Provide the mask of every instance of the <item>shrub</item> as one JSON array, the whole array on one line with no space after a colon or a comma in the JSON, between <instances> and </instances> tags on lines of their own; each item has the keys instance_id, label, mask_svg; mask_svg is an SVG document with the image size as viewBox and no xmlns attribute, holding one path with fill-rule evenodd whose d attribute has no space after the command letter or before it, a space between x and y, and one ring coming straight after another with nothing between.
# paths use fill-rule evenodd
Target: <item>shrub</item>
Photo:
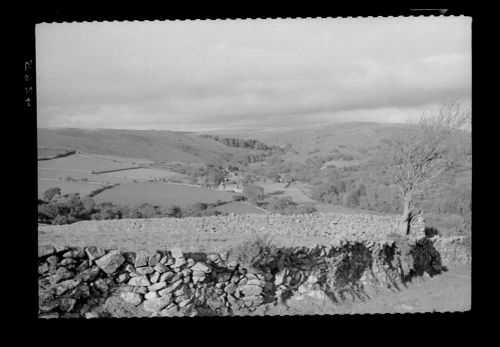
<instances>
[{"instance_id":1,"label":"shrub","mask_svg":"<svg viewBox=\"0 0 500 347\"><path fill-rule=\"evenodd\" d=\"M187 206L185 210L185 214L190 216L194 216L200 214L201 212L202 211L207 209L208 208L208 204L199 202L201 203L197 203Z\"/></svg>"},{"instance_id":2,"label":"shrub","mask_svg":"<svg viewBox=\"0 0 500 347\"><path fill-rule=\"evenodd\" d=\"M58 225L69 224L73 223L77 221L76 219L70 216L62 215L58 215L52 220L52 224L54 225Z\"/></svg>"},{"instance_id":3,"label":"shrub","mask_svg":"<svg viewBox=\"0 0 500 347\"><path fill-rule=\"evenodd\" d=\"M218 211L215 209L216 205L215 204L211 204L203 203L200 202L189 206L185 208L182 212L182 217L196 217L211 216L215 216L223 214L222 212Z\"/></svg>"},{"instance_id":4,"label":"shrub","mask_svg":"<svg viewBox=\"0 0 500 347\"><path fill-rule=\"evenodd\" d=\"M91 219L101 220L118 219L122 218L122 214L119 208L115 205L111 203L100 203L97 207L98 213L94 213L91 217L93 218Z\"/></svg>"},{"instance_id":5,"label":"shrub","mask_svg":"<svg viewBox=\"0 0 500 347\"><path fill-rule=\"evenodd\" d=\"M88 197L84 197L81 201L82 201L83 206L86 213L91 214L94 210L96 206L96 204L92 198Z\"/></svg>"},{"instance_id":6,"label":"shrub","mask_svg":"<svg viewBox=\"0 0 500 347\"><path fill-rule=\"evenodd\" d=\"M264 198L264 189L261 187L253 184L249 184L244 186L243 193L247 200L254 203Z\"/></svg>"},{"instance_id":7,"label":"shrub","mask_svg":"<svg viewBox=\"0 0 500 347\"><path fill-rule=\"evenodd\" d=\"M259 270L273 262L277 255L278 249L272 242L268 235L260 236L262 235L257 235L233 248L229 252L229 257L248 270Z\"/></svg>"},{"instance_id":8,"label":"shrub","mask_svg":"<svg viewBox=\"0 0 500 347\"><path fill-rule=\"evenodd\" d=\"M359 206L359 196L356 191L351 191L344 196L343 201L343 205L347 207L351 208Z\"/></svg>"},{"instance_id":9,"label":"shrub","mask_svg":"<svg viewBox=\"0 0 500 347\"><path fill-rule=\"evenodd\" d=\"M48 204L44 204L38 205L38 221L42 223L50 223L52 219L56 217L58 213L57 208L53 204L47 203Z\"/></svg>"},{"instance_id":10,"label":"shrub","mask_svg":"<svg viewBox=\"0 0 500 347\"><path fill-rule=\"evenodd\" d=\"M466 235L470 233L470 223L463 217L459 215L453 214L440 214L426 213L425 216L426 226L434 228L438 230L441 236L445 236Z\"/></svg>"},{"instance_id":11,"label":"shrub","mask_svg":"<svg viewBox=\"0 0 500 347\"><path fill-rule=\"evenodd\" d=\"M62 194L61 193L61 189L58 187L54 187L47 190L43 193L43 199L48 202L50 202L54 196Z\"/></svg>"},{"instance_id":12,"label":"shrub","mask_svg":"<svg viewBox=\"0 0 500 347\"><path fill-rule=\"evenodd\" d=\"M314 206L298 206L295 213L298 214L310 214L318 211L317 210Z\"/></svg>"},{"instance_id":13,"label":"shrub","mask_svg":"<svg viewBox=\"0 0 500 347\"><path fill-rule=\"evenodd\" d=\"M316 209L312 206L300 206L296 203L289 197L282 197L278 198L273 198L270 202L267 207L268 210L273 213L277 213L286 215L293 214L307 214L316 212Z\"/></svg>"},{"instance_id":14,"label":"shrub","mask_svg":"<svg viewBox=\"0 0 500 347\"><path fill-rule=\"evenodd\" d=\"M274 192L269 192L265 194L265 198L269 198L274 196L277 195L282 195L286 192L284 191L272 191Z\"/></svg>"},{"instance_id":15,"label":"shrub","mask_svg":"<svg viewBox=\"0 0 500 347\"><path fill-rule=\"evenodd\" d=\"M292 200L290 197L283 197L281 198L273 198L268 205L268 210L274 213L286 214L293 213L294 213L296 205Z\"/></svg>"},{"instance_id":16,"label":"shrub","mask_svg":"<svg viewBox=\"0 0 500 347\"><path fill-rule=\"evenodd\" d=\"M163 213L160 207L147 203L143 203L142 205L136 206L127 207L127 206L120 208L121 212L122 218L153 218L162 216Z\"/></svg>"},{"instance_id":17,"label":"shrub","mask_svg":"<svg viewBox=\"0 0 500 347\"><path fill-rule=\"evenodd\" d=\"M246 198L242 195L233 195L232 198L233 201L244 201L245 199Z\"/></svg>"},{"instance_id":18,"label":"shrub","mask_svg":"<svg viewBox=\"0 0 500 347\"><path fill-rule=\"evenodd\" d=\"M89 197L93 197L98 194L104 191L105 190L113 188L120 184L115 184L111 185L107 184L109 185L105 185L95 190L88 194Z\"/></svg>"},{"instance_id":19,"label":"shrub","mask_svg":"<svg viewBox=\"0 0 500 347\"><path fill-rule=\"evenodd\" d=\"M163 214L169 217L179 218L182 217L182 210L179 206L175 205L173 205L169 207L165 209L164 208Z\"/></svg>"}]
</instances>

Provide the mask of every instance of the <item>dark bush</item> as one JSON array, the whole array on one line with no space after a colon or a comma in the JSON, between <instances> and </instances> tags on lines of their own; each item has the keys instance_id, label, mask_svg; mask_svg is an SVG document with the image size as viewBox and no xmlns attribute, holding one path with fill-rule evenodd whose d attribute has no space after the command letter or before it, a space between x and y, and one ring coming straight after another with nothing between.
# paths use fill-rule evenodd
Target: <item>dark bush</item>
<instances>
[{"instance_id":1,"label":"dark bush","mask_svg":"<svg viewBox=\"0 0 500 347\"><path fill-rule=\"evenodd\" d=\"M122 213L119 207L111 203L105 202L107 203L102 203L97 205L97 208L98 212L97 212L92 215L92 219L101 220L117 219L121 219L122 217Z\"/></svg>"},{"instance_id":2,"label":"dark bush","mask_svg":"<svg viewBox=\"0 0 500 347\"><path fill-rule=\"evenodd\" d=\"M267 210L273 213L277 213L285 215L294 214L307 214L316 212L316 209L312 206L300 206L296 203L289 197L281 197L279 198L273 198L267 206Z\"/></svg>"},{"instance_id":3,"label":"dark bush","mask_svg":"<svg viewBox=\"0 0 500 347\"><path fill-rule=\"evenodd\" d=\"M110 189L120 184L118 184L117 182L117 184L109 185L105 185L95 190L88 194L89 197L93 197L98 194L104 191L105 190Z\"/></svg>"},{"instance_id":4,"label":"dark bush","mask_svg":"<svg viewBox=\"0 0 500 347\"><path fill-rule=\"evenodd\" d=\"M47 190L43 193L43 199L48 202L50 202L54 196L62 194L61 193L61 189L58 187L54 187Z\"/></svg>"},{"instance_id":5,"label":"dark bush","mask_svg":"<svg viewBox=\"0 0 500 347\"><path fill-rule=\"evenodd\" d=\"M245 196L241 195L233 195L232 198L233 201L243 201L245 200Z\"/></svg>"},{"instance_id":6,"label":"dark bush","mask_svg":"<svg viewBox=\"0 0 500 347\"><path fill-rule=\"evenodd\" d=\"M268 210L273 213L287 214L294 213L296 206L296 204L294 203L290 197L284 197L280 198L273 198L269 203L267 207Z\"/></svg>"},{"instance_id":7,"label":"dark bush","mask_svg":"<svg viewBox=\"0 0 500 347\"><path fill-rule=\"evenodd\" d=\"M246 199L247 200L253 203L255 203L263 199L264 197L264 190L262 187L252 184L246 184L243 189L243 193Z\"/></svg>"},{"instance_id":8,"label":"dark bush","mask_svg":"<svg viewBox=\"0 0 500 347\"><path fill-rule=\"evenodd\" d=\"M182 217L198 217L209 216L222 215L223 213L215 209L216 205L215 204L211 204L203 203L200 202L189 206L185 208L182 212Z\"/></svg>"},{"instance_id":9,"label":"dark bush","mask_svg":"<svg viewBox=\"0 0 500 347\"><path fill-rule=\"evenodd\" d=\"M164 216L178 218L182 217L182 210L179 206L175 205L173 205L169 207L165 209L164 208L163 214Z\"/></svg>"},{"instance_id":10,"label":"dark bush","mask_svg":"<svg viewBox=\"0 0 500 347\"><path fill-rule=\"evenodd\" d=\"M73 217L65 215L57 215L52 221L53 226L54 225L58 225L69 224L76 222L78 220Z\"/></svg>"},{"instance_id":11,"label":"dark bush","mask_svg":"<svg viewBox=\"0 0 500 347\"><path fill-rule=\"evenodd\" d=\"M235 261L248 270L260 270L274 261L275 261L278 253L278 249L272 242L268 235L257 235L233 248L229 252L229 258Z\"/></svg>"}]
</instances>

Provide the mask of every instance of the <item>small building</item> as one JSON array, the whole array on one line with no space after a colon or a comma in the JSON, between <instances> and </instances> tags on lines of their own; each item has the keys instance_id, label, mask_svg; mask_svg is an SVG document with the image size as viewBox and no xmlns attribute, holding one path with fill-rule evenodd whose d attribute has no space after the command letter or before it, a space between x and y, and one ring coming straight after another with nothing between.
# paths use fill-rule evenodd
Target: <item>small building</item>
<instances>
[{"instance_id":1,"label":"small building","mask_svg":"<svg viewBox=\"0 0 500 347\"><path fill-rule=\"evenodd\" d=\"M237 184L225 184L224 182L220 184L218 188L220 190L231 192L242 193L243 191L243 189Z\"/></svg>"}]
</instances>

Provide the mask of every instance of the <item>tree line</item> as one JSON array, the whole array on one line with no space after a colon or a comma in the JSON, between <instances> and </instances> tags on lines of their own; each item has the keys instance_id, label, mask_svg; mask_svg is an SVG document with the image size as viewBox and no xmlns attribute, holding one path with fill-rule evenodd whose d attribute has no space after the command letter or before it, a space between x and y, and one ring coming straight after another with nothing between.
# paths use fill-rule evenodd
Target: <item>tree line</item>
<instances>
[{"instance_id":1,"label":"tree line","mask_svg":"<svg viewBox=\"0 0 500 347\"><path fill-rule=\"evenodd\" d=\"M149 218L172 217L172 218L195 217L221 215L226 214L215 209L224 203L220 201L213 203L196 203L183 208L173 205L166 208L148 203L132 206L115 204L110 202L96 203L90 196L82 197L77 193L61 195L61 191L59 187L55 187L47 190L43 195L43 199L38 199L38 222L41 223L58 225L63 224L70 224L78 221L87 220L97 220Z\"/></svg>"},{"instance_id":2,"label":"tree line","mask_svg":"<svg viewBox=\"0 0 500 347\"><path fill-rule=\"evenodd\" d=\"M97 203L89 196L82 197L77 193L61 195L61 188L55 187L49 189L43 194L43 198L38 200L38 223L58 225L67 224L85 220L137 219L146 218L158 218L169 217L173 218L196 217L224 215L229 214L217 210L218 207L227 203L219 200L213 203L207 203L201 202L182 207L175 205L164 207L147 203L132 206L115 204L110 202ZM269 203L261 204L260 201L266 197L263 188L253 185L248 185L242 195L233 195L233 201L247 201L262 205L270 212L281 214L298 214L315 212L315 208L299 206L289 198L272 199Z\"/></svg>"}]
</instances>

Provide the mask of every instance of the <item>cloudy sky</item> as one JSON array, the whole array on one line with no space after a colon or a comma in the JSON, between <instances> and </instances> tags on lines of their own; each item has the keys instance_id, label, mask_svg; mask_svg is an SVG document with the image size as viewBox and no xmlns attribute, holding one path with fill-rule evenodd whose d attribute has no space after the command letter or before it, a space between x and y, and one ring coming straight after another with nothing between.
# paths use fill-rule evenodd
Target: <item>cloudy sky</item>
<instances>
[{"instance_id":1,"label":"cloudy sky","mask_svg":"<svg viewBox=\"0 0 500 347\"><path fill-rule=\"evenodd\" d=\"M38 127L122 128L139 129L204 130L223 128L294 126L349 121L402 122L442 103L458 99L469 101L471 93L471 19L463 17L421 18L313 19L208 21L69 23L40 24L36 26Z\"/></svg>"}]
</instances>

